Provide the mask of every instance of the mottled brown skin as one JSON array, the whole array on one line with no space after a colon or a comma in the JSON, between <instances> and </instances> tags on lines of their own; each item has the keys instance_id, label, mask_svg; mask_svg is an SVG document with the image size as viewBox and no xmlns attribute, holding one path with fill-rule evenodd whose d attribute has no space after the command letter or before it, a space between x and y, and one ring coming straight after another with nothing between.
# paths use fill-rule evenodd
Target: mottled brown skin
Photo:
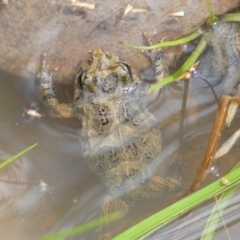
<instances>
[{"instance_id":1,"label":"mottled brown skin","mask_svg":"<svg viewBox=\"0 0 240 240\"><path fill-rule=\"evenodd\" d=\"M77 75L75 82L74 99L74 103L69 105L65 104L59 104L52 89L52 77L47 73L44 61L41 74L38 79L39 89L43 101L49 111L50 115L58 117L76 117L81 121L82 125L79 136L79 140L84 148L84 157L87 164L93 172L99 175L102 180L110 190L110 196L103 208L103 215L111 213L115 211L127 212L129 207L139 198L155 196L163 193L167 191L173 191L180 185L178 180L164 176L155 176L157 155L161 152L162 144L160 129L159 125L154 116L146 109L146 101L147 97L146 92L148 87L143 84L128 64L109 52L97 49L89 53L88 57L83 63ZM169 73L167 68L164 64L162 52L154 52L153 59L155 65L157 81L163 78Z\"/></svg>"}]
</instances>

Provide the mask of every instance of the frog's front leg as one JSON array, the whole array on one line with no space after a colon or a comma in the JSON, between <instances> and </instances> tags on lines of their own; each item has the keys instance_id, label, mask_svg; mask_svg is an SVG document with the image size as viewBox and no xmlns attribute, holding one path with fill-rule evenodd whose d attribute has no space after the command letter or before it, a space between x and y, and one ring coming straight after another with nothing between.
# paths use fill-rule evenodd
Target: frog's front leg
<instances>
[{"instance_id":1,"label":"frog's front leg","mask_svg":"<svg viewBox=\"0 0 240 240\"><path fill-rule=\"evenodd\" d=\"M155 74L154 77L157 83L161 81L167 77L169 76L169 72L165 57L161 49L159 50L151 50L150 56L154 65Z\"/></svg>"},{"instance_id":2,"label":"frog's front leg","mask_svg":"<svg viewBox=\"0 0 240 240\"><path fill-rule=\"evenodd\" d=\"M123 217L128 211L129 209L129 205L123 199L119 198L117 198L107 197L105 200L105 204L103 205L102 212L102 217L105 217L112 214L119 214L119 218ZM106 240L110 240L111 238L110 230L111 230L109 221L105 223L103 223L103 225L97 229L96 234L96 239Z\"/></svg>"},{"instance_id":3,"label":"frog's front leg","mask_svg":"<svg viewBox=\"0 0 240 240\"><path fill-rule=\"evenodd\" d=\"M169 76L169 71L168 66L166 62L166 59L161 49L157 48L159 49L154 49L150 50L149 55L153 64L154 70L155 72L154 77L157 83L161 81L165 78ZM143 35L149 45L153 45L151 38L146 34L148 33L144 33Z\"/></svg>"},{"instance_id":4,"label":"frog's front leg","mask_svg":"<svg viewBox=\"0 0 240 240\"><path fill-rule=\"evenodd\" d=\"M37 77L37 81L38 87L43 104L45 105L50 115L54 117L67 118L72 118L76 117L73 106L72 104L59 103L53 90L52 83L52 74L49 74L46 68L45 64L45 60L43 60L41 70Z\"/></svg>"}]
</instances>

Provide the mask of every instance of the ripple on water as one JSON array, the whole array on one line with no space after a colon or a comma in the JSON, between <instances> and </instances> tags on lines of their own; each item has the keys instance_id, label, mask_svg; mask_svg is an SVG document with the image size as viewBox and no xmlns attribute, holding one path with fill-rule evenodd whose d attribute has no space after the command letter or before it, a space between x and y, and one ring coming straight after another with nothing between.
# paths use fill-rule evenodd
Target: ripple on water
<instances>
[{"instance_id":1,"label":"ripple on water","mask_svg":"<svg viewBox=\"0 0 240 240\"><path fill-rule=\"evenodd\" d=\"M23 155L22 157L9 164L0 170L0 214L11 206L19 196L25 192L28 187L28 185L26 182L26 167L21 159L25 157ZM0 145L0 162L2 162L6 160L15 154L16 154L16 152L10 148L5 145L1 144Z\"/></svg>"}]
</instances>

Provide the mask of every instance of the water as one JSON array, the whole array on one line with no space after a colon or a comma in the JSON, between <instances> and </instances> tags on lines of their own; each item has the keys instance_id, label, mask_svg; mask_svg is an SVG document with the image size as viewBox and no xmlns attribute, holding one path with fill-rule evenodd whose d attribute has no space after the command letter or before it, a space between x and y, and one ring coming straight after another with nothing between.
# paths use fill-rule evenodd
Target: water
<instances>
[{"instance_id":1,"label":"water","mask_svg":"<svg viewBox=\"0 0 240 240\"><path fill-rule=\"evenodd\" d=\"M79 122L75 120L68 121L44 117L40 119L34 119L26 118L25 111L29 104L29 95L19 95L17 91L28 88L28 82L35 80L31 79L26 80L2 74L0 83L3 93L1 96L1 122L0 159L4 160L25 148L37 142L38 146L33 150L5 168L1 170L1 218L4 223L0 228L6 239L36 239L48 232L48 230L59 224L72 211L81 215L77 216L77 223L82 223L97 217L97 207L94 199L99 199L103 193L103 186L95 187L99 182L96 176L90 172L83 162L79 160L81 152L79 146L77 133ZM39 184L42 179L47 185L47 190L42 193ZM72 225L68 222L72 226L76 224L76 219L72 218ZM91 206L88 211L85 211L86 205ZM31 91L24 91L24 93L31 95ZM83 216L81 213L83 212L87 214ZM17 229L13 231L10 229Z\"/></svg>"},{"instance_id":2,"label":"water","mask_svg":"<svg viewBox=\"0 0 240 240\"><path fill-rule=\"evenodd\" d=\"M2 73L0 77L0 88L2 92L0 96L0 160L4 160L25 148L37 142L38 146L2 170L0 174L0 187L1 191L0 200L0 216L1 220L0 231L6 240L19 239L17 240L37 239L45 235L61 231L85 223L98 217L108 191L96 175L89 170L82 159L82 151L78 139L78 131L80 124L77 119L56 119L46 116L38 97L34 79L23 79ZM184 190L190 186L204 155L216 110L217 104L211 89L201 78L213 79L211 83L218 98L224 91L225 84L214 77L214 72L207 68L209 59L207 53L201 72L196 74L190 81L175 83L155 102L152 110L161 123L163 143L163 150L159 159L159 172L181 180ZM191 215L167 226L148 239L198 239L213 205L213 201L209 201ZM113 232L117 233L159 210L175 200L177 196L168 195L152 200L141 200L132 208L125 218L116 224ZM216 163L207 180L212 181L228 171L239 158L239 142L231 152ZM239 216L238 212L239 204L239 195L236 195L226 210L225 222L229 225L229 230L233 239L237 239ZM58 96L62 95L63 100L69 101L71 94L71 87L62 86L58 86ZM231 127L224 131L223 139L227 139L239 126L239 112ZM40 118L28 118L25 113L30 106L34 106L44 116ZM221 223L214 239L226 239L225 231ZM46 190L42 192L39 185L41 181L47 184ZM182 107L184 95L187 96L186 108ZM83 239L78 236L71 239ZM192 222L195 221L193 229Z\"/></svg>"}]
</instances>

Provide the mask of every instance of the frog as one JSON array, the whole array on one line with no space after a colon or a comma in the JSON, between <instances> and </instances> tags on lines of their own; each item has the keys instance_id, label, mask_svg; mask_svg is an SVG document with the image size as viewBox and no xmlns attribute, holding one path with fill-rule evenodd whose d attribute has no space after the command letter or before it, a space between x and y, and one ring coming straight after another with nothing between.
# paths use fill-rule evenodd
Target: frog
<instances>
[{"instance_id":1,"label":"frog","mask_svg":"<svg viewBox=\"0 0 240 240\"><path fill-rule=\"evenodd\" d=\"M84 150L83 154L86 164L92 171L98 175L109 190L109 194L102 208L102 214L103 216L116 212L120 212L124 215L128 212L130 207L139 199L155 196L159 196L168 192L173 192L181 186L180 180L167 176L160 176L155 173L157 164L157 159L162 150L162 143L161 130L158 122L153 113L150 112L147 107L147 91L150 85L144 83L127 62L124 61L116 55L105 50L99 48L93 50L88 53L88 57L83 61L74 81L74 98L73 102L68 104L59 102L54 92L52 83L53 79L53 75L48 73L44 59L37 81L41 99L49 114L54 117L65 118L69 118L76 117L81 123L81 128L79 131L79 141ZM154 52L151 56L155 71L155 78L159 81L168 75L168 69L164 55L160 50Z\"/></svg>"}]
</instances>

